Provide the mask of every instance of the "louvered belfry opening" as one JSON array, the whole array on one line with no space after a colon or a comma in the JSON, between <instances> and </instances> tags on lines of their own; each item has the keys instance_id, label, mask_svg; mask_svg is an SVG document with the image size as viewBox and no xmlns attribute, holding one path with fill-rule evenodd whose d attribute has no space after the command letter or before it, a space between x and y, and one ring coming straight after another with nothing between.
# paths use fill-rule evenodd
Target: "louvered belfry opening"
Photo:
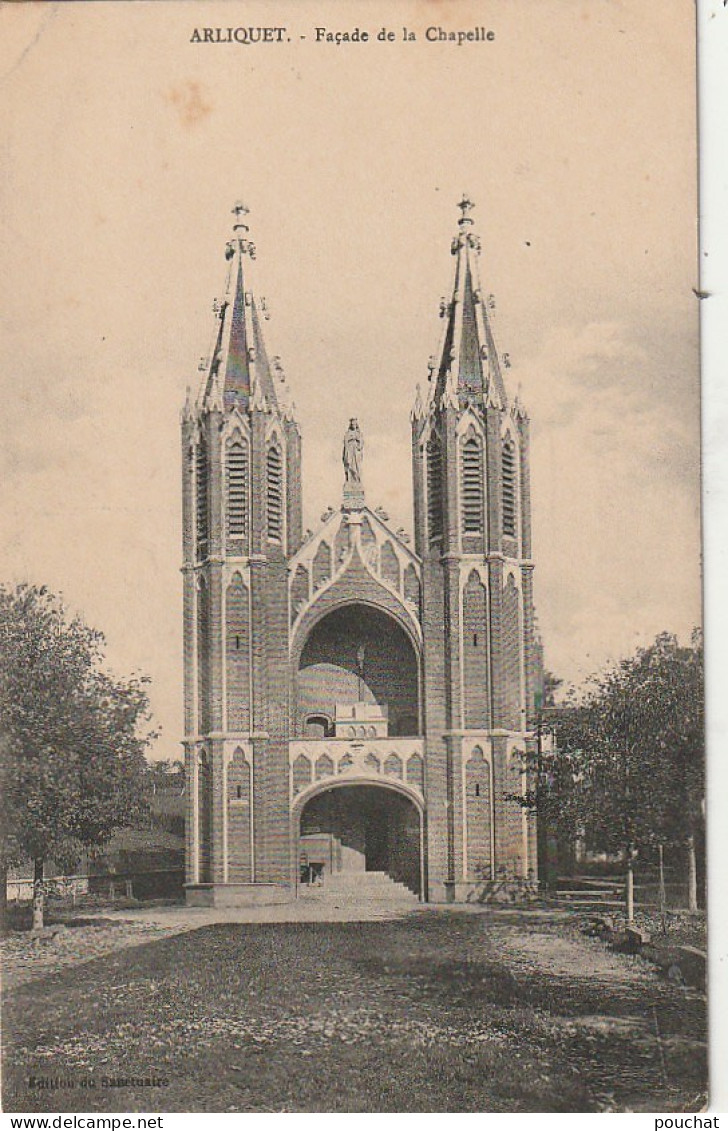
<instances>
[{"instance_id":1,"label":"louvered belfry opening","mask_svg":"<svg viewBox=\"0 0 728 1131\"><path fill-rule=\"evenodd\" d=\"M208 537L208 476L207 447L204 437L201 437L197 446L195 475L196 487L196 528L198 548L198 552L201 556L206 549Z\"/></svg>"},{"instance_id":2,"label":"louvered belfry opening","mask_svg":"<svg viewBox=\"0 0 728 1131\"><path fill-rule=\"evenodd\" d=\"M227 530L228 538L245 536L247 532L249 464L247 444L242 441L236 441L228 445L226 463Z\"/></svg>"},{"instance_id":3,"label":"louvered belfry opening","mask_svg":"<svg viewBox=\"0 0 728 1131\"><path fill-rule=\"evenodd\" d=\"M462 530L466 534L483 532L483 469L482 446L478 438L473 436L467 439L462 447L461 488Z\"/></svg>"},{"instance_id":4,"label":"louvered belfry opening","mask_svg":"<svg viewBox=\"0 0 728 1131\"><path fill-rule=\"evenodd\" d=\"M282 458L280 450L275 444L268 449L266 469L267 479L267 534L269 539L282 542L283 528L283 491Z\"/></svg>"},{"instance_id":5,"label":"louvered belfry opening","mask_svg":"<svg viewBox=\"0 0 728 1131\"><path fill-rule=\"evenodd\" d=\"M427 443L427 508L429 540L433 541L442 537L443 527L442 505L443 501L443 477L441 444L438 436L434 432Z\"/></svg>"},{"instance_id":6,"label":"louvered belfry opening","mask_svg":"<svg viewBox=\"0 0 728 1131\"><path fill-rule=\"evenodd\" d=\"M502 452L502 511L503 533L508 536L516 537L516 470L515 447L513 441L509 438L504 441Z\"/></svg>"}]
</instances>

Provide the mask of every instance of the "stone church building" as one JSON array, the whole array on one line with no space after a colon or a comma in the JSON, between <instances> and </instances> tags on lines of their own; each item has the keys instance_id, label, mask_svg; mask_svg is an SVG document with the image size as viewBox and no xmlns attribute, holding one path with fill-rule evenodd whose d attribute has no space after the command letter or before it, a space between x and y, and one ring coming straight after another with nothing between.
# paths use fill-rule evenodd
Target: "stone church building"
<instances>
[{"instance_id":1,"label":"stone church building","mask_svg":"<svg viewBox=\"0 0 728 1131\"><path fill-rule=\"evenodd\" d=\"M499 877L536 877L536 822L518 798L527 790L524 753L534 749L533 709L539 662L533 619L528 416L506 388L478 270L480 246L466 198L451 246L454 268L450 298L441 305L441 347L430 363L428 396L417 394L410 417L415 544L365 499L365 446L357 420L350 421L342 452L342 483L332 483L332 503L315 534L302 534L302 445L280 360L267 352L265 304L253 287L254 250L243 206L236 206L233 233L226 247L226 296L215 308L215 338L196 402L187 401L182 418L185 738L187 777L187 900L217 906L284 901L348 887L363 894L400 891L428 901L463 901Z\"/></svg>"}]
</instances>

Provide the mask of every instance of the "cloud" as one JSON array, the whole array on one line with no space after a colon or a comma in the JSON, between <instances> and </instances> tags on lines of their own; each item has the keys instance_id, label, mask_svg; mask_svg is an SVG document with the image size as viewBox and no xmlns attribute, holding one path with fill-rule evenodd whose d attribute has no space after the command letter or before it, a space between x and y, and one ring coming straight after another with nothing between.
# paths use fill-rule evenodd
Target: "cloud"
<instances>
[{"instance_id":1,"label":"cloud","mask_svg":"<svg viewBox=\"0 0 728 1131\"><path fill-rule=\"evenodd\" d=\"M540 351L518 370L532 417L532 482L537 601L549 663L567 679L578 680L612 656L623 656L665 628L686 635L700 617L699 462L697 415L687 390L683 399L690 411L675 413L674 398L654 395L666 356L647 352L639 334L619 323L592 323L583 327L563 325L547 333Z\"/></svg>"}]
</instances>

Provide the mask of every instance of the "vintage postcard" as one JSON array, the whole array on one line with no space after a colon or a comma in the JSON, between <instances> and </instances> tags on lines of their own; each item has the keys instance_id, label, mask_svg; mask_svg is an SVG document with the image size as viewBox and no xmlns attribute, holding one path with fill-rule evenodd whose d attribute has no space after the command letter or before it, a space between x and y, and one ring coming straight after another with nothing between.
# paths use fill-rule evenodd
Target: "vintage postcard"
<instances>
[{"instance_id":1,"label":"vintage postcard","mask_svg":"<svg viewBox=\"0 0 728 1131\"><path fill-rule=\"evenodd\" d=\"M2 10L3 460L0 628L2 782L4 1111L18 1113L146 1113L140 1127L175 1112L669 1112L659 1126L718 1126L709 1106L706 974L706 816L702 618L696 12L689 0L273 0L6 5Z\"/></svg>"}]
</instances>

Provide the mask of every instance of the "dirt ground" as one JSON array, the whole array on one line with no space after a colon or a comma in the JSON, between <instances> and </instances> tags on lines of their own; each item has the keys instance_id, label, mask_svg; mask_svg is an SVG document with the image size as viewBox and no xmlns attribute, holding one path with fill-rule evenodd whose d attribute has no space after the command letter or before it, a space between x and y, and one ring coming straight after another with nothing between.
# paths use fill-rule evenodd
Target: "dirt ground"
<instances>
[{"instance_id":1,"label":"dirt ground","mask_svg":"<svg viewBox=\"0 0 728 1131\"><path fill-rule=\"evenodd\" d=\"M126 912L84 921L37 945L17 935L4 941L5 1111L696 1111L705 1104L706 1040L704 995L664 980L643 958L612 953L603 941L580 934L577 921L566 912L427 908L401 915L386 908L368 908L365 918L336 907L329 916L320 908L260 909L257 922L227 914L160 908L133 917ZM53 1092L42 1081L55 1079L65 1083Z\"/></svg>"}]
</instances>

